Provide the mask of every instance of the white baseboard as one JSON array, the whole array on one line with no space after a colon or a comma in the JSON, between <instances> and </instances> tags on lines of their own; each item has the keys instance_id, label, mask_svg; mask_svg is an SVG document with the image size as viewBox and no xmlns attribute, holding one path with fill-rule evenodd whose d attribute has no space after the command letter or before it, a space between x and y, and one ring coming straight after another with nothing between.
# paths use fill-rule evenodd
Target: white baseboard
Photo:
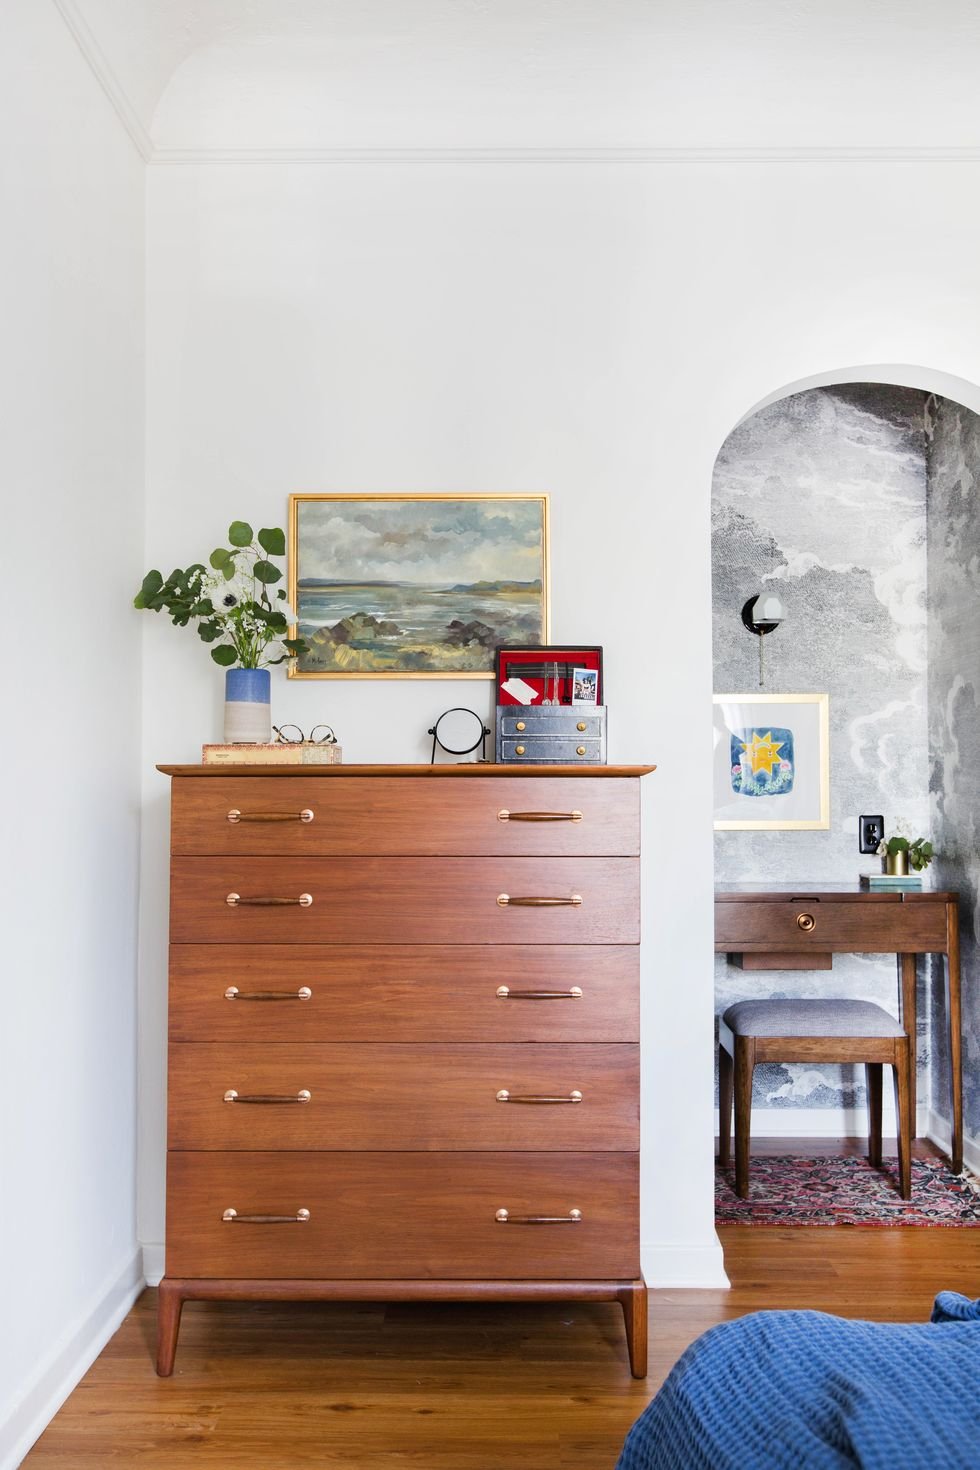
<instances>
[{"instance_id":1,"label":"white baseboard","mask_svg":"<svg viewBox=\"0 0 980 1470\"><path fill-rule=\"evenodd\" d=\"M723 1252L719 1239L714 1234L713 1242L700 1245L666 1244L654 1242L641 1243L641 1264L647 1285L652 1288L728 1289L730 1284L724 1268Z\"/></svg>"},{"instance_id":2,"label":"white baseboard","mask_svg":"<svg viewBox=\"0 0 980 1470\"><path fill-rule=\"evenodd\" d=\"M920 1129L921 1135L928 1138L944 1151L948 1152L951 1144L951 1128L947 1120L933 1110L928 1108L925 1121ZM976 1176L980 1177L980 1141L964 1133L963 1154L965 1167Z\"/></svg>"},{"instance_id":3,"label":"white baseboard","mask_svg":"<svg viewBox=\"0 0 980 1470\"><path fill-rule=\"evenodd\" d=\"M143 1272L147 1285L153 1287L157 1286L165 1273L165 1246L163 1242L142 1242L143 1262Z\"/></svg>"},{"instance_id":4,"label":"white baseboard","mask_svg":"<svg viewBox=\"0 0 980 1470\"><path fill-rule=\"evenodd\" d=\"M0 1441L9 1448L0 1453L0 1470L15 1470L119 1326L145 1286L140 1253L137 1249L121 1270L112 1274L94 1295L90 1307L69 1324L46 1357L37 1367L14 1409L0 1429Z\"/></svg>"}]
</instances>

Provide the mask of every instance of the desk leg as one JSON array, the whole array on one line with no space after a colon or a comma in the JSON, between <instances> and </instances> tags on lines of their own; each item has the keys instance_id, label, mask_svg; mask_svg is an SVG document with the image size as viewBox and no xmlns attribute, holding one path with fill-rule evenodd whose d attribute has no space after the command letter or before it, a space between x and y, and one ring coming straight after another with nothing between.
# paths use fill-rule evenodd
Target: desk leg
<instances>
[{"instance_id":1,"label":"desk leg","mask_svg":"<svg viewBox=\"0 0 980 1470\"><path fill-rule=\"evenodd\" d=\"M947 904L947 949L945 970L946 986L946 1002L949 1030L949 1043L952 1139L951 1144L951 1166L954 1173L962 1172L963 1165L962 1069L961 1028L960 960L958 904Z\"/></svg>"},{"instance_id":2,"label":"desk leg","mask_svg":"<svg viewBox=\"0 0 980 1470\"><path fill-rule=\"evenodd\" d=\"M909 1046L911 1054L910 1080L911 1138L916 1137L917 1101L917 1013L916 1009L917 955L904 953L899 956L901 1007L901 1020L909 1040Z\"/></svg>"}]
</instances>

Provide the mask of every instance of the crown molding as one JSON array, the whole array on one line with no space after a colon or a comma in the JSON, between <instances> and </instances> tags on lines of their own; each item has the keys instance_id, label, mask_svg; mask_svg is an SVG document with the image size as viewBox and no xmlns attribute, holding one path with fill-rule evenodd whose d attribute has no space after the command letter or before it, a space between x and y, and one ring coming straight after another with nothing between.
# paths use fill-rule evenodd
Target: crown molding
<instances>
[{"instance_id":1,"label":"crown molding","mask_svg":"<svg viewBox=\"0 0 980 1470\"><path fill-rule=\"evenodd\" d=\"M130 138L143 160L148 163L154 159L154 149L152 140L100 47L95 37L77 8L74 0L53 0L54 4Z\"/></svg>"},{"instance_id":2,"label":"crown molding","mask_svg":"<svg viewBox=\"0 0 980 1470\"><path fill-rule=\"evenodd\" d=\"M980 163L980 147L890 148L781 148L643 148L379 149L281 148L259 149L170 148L151 145L147 162L166 165L397 164L411 163L538 162L717 163L808 163L893 164Z\"/></svg>"}]
</instances>

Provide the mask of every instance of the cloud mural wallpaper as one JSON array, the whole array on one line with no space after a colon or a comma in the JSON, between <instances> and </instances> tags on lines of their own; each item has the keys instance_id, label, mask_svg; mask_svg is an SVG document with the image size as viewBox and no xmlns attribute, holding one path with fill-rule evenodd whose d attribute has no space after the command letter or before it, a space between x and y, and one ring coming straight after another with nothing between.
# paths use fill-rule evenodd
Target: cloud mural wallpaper
<instances>
[{"instance_id":1,"label":"cloud mural wallpaper","mask_svg":"<svg viewBox=\"0 0 980 1470\"><path fill-rule=\"evenodd\" d=\"M765 640L765 693L828 692L830 709L831 819L829 831L721 831L716 834L716 875L721 881L853 880L876 863L857 851L857 815L882 811L890 828L900 818L918 834L928 823L928 771L926 609L926 442L923 392L879 385L849 385L800 393L770 405L734 429L717 459L713 490L714 685L718 691L758 689L758 641L741 623L739 611L749 596L774 586L786 608L785 622ZM868 999L896 1008L896 963L891 957L841 955L830 972L745 972L717 957L716 1010L745 997L837 995ZM755 1069L755 1108L847 1108L864 1101L864 1068L766 1064ZM927 1071L930 1057L928 1022L920 1009L919 1065Z\"/></svg>"},{"instance_id":2,"label":"cloud mural wallpaper","mask_svg":"<svg viewBox=\"0 0 980 1470\"><path fill-rule=\"evenodd\" d=\"M724 881L852 880L876 864L857 851L857 818L861 812L884 812L887 827L930 836L938 851L936 881L959 891L961 906L965 1128L980 1147L980 482L980 417L962 406L917 390L877 384L851 384L810 390L771 404L735 428L718 456L713 487L713 601L715 688L747 690L758 687L758 641L743 629L738 613L747 597L773 585L786 607L786 620L766 641L765 687L768 692L828 691L830 698L831 830L780 832L720 831L715 837L717 877ZM836 956L832 972L742 972L717 957L716 1010L750 996L840 995L871 999L895 1011L898 993L892 956ZM765 1109L837 1109L865 1103L863 1068L764 1065L756 1069L754 1107ZM920 966L918 1060L920 1099L948 1118L943 977Z\"/></svg>"}]
</instances>

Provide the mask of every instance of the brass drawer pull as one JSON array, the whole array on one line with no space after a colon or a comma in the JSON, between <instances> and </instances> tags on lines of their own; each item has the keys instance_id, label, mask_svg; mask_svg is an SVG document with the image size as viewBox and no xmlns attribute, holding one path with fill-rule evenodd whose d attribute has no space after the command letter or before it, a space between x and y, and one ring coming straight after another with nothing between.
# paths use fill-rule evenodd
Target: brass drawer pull
<instances>
[{"instance_id":1,"label":"brass drawer pull","mask_svg":"<svg viewBox=\"0 0 980 1470\"><path fill-rule=\"evenodd\" d=\"M311 823L314 819L314 812L310 809L304 809L298 812L243 812L238 809L231 809L227 814L227 821L232 824L247 823L258 823L298 821L305 824Z\"/></svg>"},{"instance_id":2,"label":"brass drawer pull","mask_svg":"<svg viewBox=\"0 0 980 1470\"><path fill-rule=\"evenodd\" d=\"M583 815L581 811L575 810L568 812L531 811L512 812L506 809L501 809L497 814L498 821L537 822L555 822L566 821L577 822L582 821Z\"/></svg>"},{"instance_id":3,"label":"brass drawer pull","mask_svg":"<svg viewBox=\"0 0 980 1470\"><path fill-rule=\"evenodd\" d=\"M233 892L226 895L226 902L230 907L245 906L295 906L310 907L313 902L313 897L308 892L295 897L257 896L242 896Z\"/></svg>"},{"instance_id":4,"label":"brass drawer pull","mask_svg":"<svg viewBox=\"0 0 980 1470\"><path fill-rule=\"evenodd\" d=\"M580 906L583 901L581 896L576 894L567 897L549 896L510 896L506 894L500 894L496 901L499 907L541 907Z\"/></svg>"},{"instance_id":5,"label":"brass drawer pull","mask_svg":"<svg viewBox=\"0 0 980 1470\"><path fill-rule=\"evenodd\" d=\"M581 987L574 986L567 990L512 990L505 984L496 989L496 997L504 999L548 1000L573 998L578 999L582 998L583 992Z\"/></svg>"},{"instance_id":6,"label":"brass drawer pull","mask_svg":"<svg viewBox=\"0 0 980 1470\"><path fill-rule=\"evenodd\" d=\"M240 992L237 986L229 986L224 993L224 998L231 1001L278 1001L309 1000L312 996L312 989L307 986L302 986L295 992L258 991L254 992Z\"/></svg>"},{"instance_id":7,"label":"brass drawer pull","mask_svg":"<svg viewBox=\"0 0 980 1470\"><path fill-rule=\"evenodd\" d=\"M511 1215L506 1208L496 1210L495 1217L496 1222L501 1223L529 1224L568 1223L576 1224L582 1222L582 1212L577 1208L570 1209L567 1215L558 1216L518 1215Z\"/></svg>"},{"instance_id":8,"label":"brass drawer pull","mask_svg":"<svg viewBox=\"0 0 980 1470\"><path fill-rule=\"evenodd\" d=\"M567 1095L513 1095L506 1089L501 1089L496 1094L496 1101L504 1103L527 1104L577 1104L583 1102L583 1094L577 1090L573 1090Z\"/></svg>"},{"instance_id":9,"label":"brass drawer pull","mask_svg":"<svg viewBox=\"0 0 980 1470\"><path fill-rule=\"evenodd\" d=\"M796 922L799 929L804 932L810 932L816 928L816 921L813 915L808 913L802 913L798 915Z\"/></svg>"},{"instance_id":10,"label":"brass drawer pull","mask_svg":"<svg viewBox=\"0 0 980 1470\"><path fill-rule=\"evenodd\" d=\"M223 1212L222 1219L224 1223L261 1224L276 1224L305 1223L310 1220L310 1209L302 1208L298 1209L293 1215L241 1215L232 1207Z\"/></svg>"},{"instance_id":11,"label":"brass drawer pull","mask_svg":"<svg viewBox=\"0 0 980 1470\"><path fill-rule=\"evenodd\" d=\"M241 1095L234 1089L228 1089L223 1096L223 1102L228 1103L272 1105L287 1104L305 1104L311 1102L311 1093L308 1089L302 1088L296 1094L286 1095Z\"/></svg>"}]
</instances>

